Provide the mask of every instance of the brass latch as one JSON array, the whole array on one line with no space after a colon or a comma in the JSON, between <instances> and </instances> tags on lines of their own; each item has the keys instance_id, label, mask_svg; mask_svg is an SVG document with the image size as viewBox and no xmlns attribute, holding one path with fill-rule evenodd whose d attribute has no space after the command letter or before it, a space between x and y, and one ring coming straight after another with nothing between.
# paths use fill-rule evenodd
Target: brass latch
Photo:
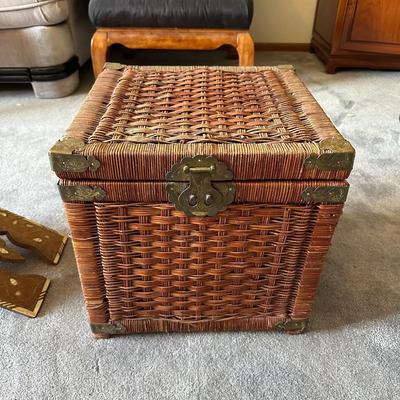
<instances>
[{"instance_id":1,"label":"brass latch","mask_svg":"<svg viewBox=\"0 0 400 400\"><path fill-rule=\"evenodd\" d=\"M235 194L235 186L232 181L233 175L224 163L211 156L198 155L192 158L185 158L179 163L174 165L171 171L167 173L166 180L168 181L166 189L169 196L169 201L173 203L177 209L182 211L189 216L214 216L219 212L224 211L233 202Z\"/></svg>"}]
</instances>

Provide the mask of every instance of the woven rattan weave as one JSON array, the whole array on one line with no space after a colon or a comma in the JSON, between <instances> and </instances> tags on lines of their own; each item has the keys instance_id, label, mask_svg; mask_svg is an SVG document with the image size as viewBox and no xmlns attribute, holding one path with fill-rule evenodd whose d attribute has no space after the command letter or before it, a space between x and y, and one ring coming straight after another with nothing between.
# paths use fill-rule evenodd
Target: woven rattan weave
<instances>
[{"instance_id":1,"label":"woven rattan weave","mask_svg":"<svg viewBox=\"0 0 400 400\"><path fill-rule=\"evenodd\" d=\"M101 122L89 139L90 143L109 141L113 142L152 143L252 143L286 142L318 142L321 138L308 119L304 109L318 107L310 96L305 96L301 86L295 89L291 84L293 75L284 70L256 70L238 73L234 70L212 69L198 69L166 70L142 70L127 69L120 79L117 90L113 94L110 105Z\"/></svg>"},{"instance_id":2,"label":"woven rattan weave","mask_svg":"<svg viewBox=\"0 0 400 400\"><path fill-rule=\"evenodd\" d=\"M290 67L242 68L204 67L129 67L110 65L100 76L65 136L51 151L52 166L61 179L59 183L70 227L87 309L93 332L99 337L134 332L283 329L293 333L302 332L309 317L321 269L349 188L345 178L350 174L354 150L342 137ZM198 216L179 210L169 202L165 179L166 173L184 158L202 155L201 160L219 160L232 174L235 191L233 204L227 204L214 216ZM189 189L203 182L214 189L222 182L213 182L207 168L192 168L200 177L187 179L187 183L178 182L176 187Z\"/></svg>"},{"instance_id":3,"label":"woven rattan weave","mask_svg":"<svg viewBox=\"0 0 400 400\"><path fill-rule=\"evenodd\" d=\"M320 271L336 224L341 213L342 205L323 206L250 204L237 205L213 218L189 218L168 204L102 203L87 205L70 203L66 206L89 315L92 323L118 321L146 332L157 331L159 326L167 330L249 329L267 329L289 317L298 320L308 319Z\"/></svg>"},{"instance_id":4,"label":"woven rattan weave","mask_svg":"<svg viewBox=\"0 0 400 400\"><path fill-rule=\"evenodd\" d=\"M347 179L352 166L342 169L330 169L307 168L303 163L308 157L321 154L321 144L330 140L344 140L293 70L288 67L251 67L247 68L227 67L192 68L184 67L126 67L119 69L107 69L100 75L88 97L66 133L66 138L81 139L86 145L84 150L75 150L87 156L91 155L101 162L97 172L89 170L78 173L71 171L56 171L59 177L77 179L85 178L123 181L150 180L164 181L165 175L173 165L185 157L201 154L215 156L230 166L236 180L293 179ZM214 87L214 76L219 77L220 93ZM127 165L140 165L142 168L126 168Z\"/></svg>"}]
</instances>

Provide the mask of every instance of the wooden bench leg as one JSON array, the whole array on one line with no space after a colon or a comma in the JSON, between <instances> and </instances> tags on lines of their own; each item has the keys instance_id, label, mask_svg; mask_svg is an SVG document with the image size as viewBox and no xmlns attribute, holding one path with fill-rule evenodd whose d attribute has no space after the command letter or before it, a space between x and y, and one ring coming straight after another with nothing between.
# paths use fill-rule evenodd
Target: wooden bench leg
<instances>
[{"instance_id":1,"label":"wooden bench leg","mask_svg":"<svg viewBox=\"0 0 400 400\"><path fill-rule=\"evenodd\" d=\"M107 59L108 45L108 35L106 31L101 30L97 30L94 34L92 38L91 47L91 53L93 70L95 78L99 75L102 70Z\"/></svg>"},{"instance_id":2,"label":"wooden bench leg","mask_svg":"<svg viewBox=\"0 0 400 400\"><path fill-rule=\"evenodd\" d=\"M108 47L113 44L120 44L131 49L144 49L199 50L212 50L217 49L224 45L229 45L235 47L238 53L240 66L254 66L254 42L249 32L245 31L206 29L174 29L152 28L99 28L93 36L91 46L92 60L94 73L96 78L102 70L107 58Z\"/></svg>"},{"instance_id":3,"label":"wooden bench leg","mask_svg":"<svg viewBox=\"0 0 400 400\"><path fill-rule=\"evenodd\" d=\"M239 33L237 37L237 46L236 46L239 56L239 65L244 67L247 66L254 66L254 43L250 33L246 32L244 33Z\"/></svg>"}]
</instances>

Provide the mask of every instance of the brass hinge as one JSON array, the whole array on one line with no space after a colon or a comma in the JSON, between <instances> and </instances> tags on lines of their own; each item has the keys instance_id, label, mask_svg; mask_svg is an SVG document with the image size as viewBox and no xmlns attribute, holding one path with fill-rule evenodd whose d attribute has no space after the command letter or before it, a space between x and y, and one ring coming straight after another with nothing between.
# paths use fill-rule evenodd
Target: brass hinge
<instances>
[{"instance_id":1,"label":"brass hinge","mask_svg":"<svg viewBox=\"0 0 400 400\"><path fill-rule=\"evenodd\" d=\"M349 189L349 187L339 186L327 186L325 187L308 187L302 192L301 196L304 201L308 203L330 203L332 204L343 203L346 201Z\"/></svg>"},{"instance_id":2,"label":"brass hinge","mask_svg":"<svg viewBox=\"0 0 400 400\"><path fill-rule=\"evenodd\" d=\"M60 140L50 149L49 153L50 163L53 171L58 172L72 172L81 173L88 170L95 171L99 168L100 162L93 156L85 156L81 154L85 148L85 144L83 140L71 137L67 137Z\"/></svg>"},{"instance_id":3,"label":"brass hinge","mask_svg":"<svg viewBox=\"0 0 400 400\"><path fill-rule=\"evenodd\" d=\"M177 209L185 212L186 215L203 217L210 216L214 216L219 212L224 211L233 202L235 194L235 186L232 180L234 176L224 163L211 156L198 155L191 158L185 158L179 163L173 166L171 171L166 174L167 185L166 189L169 196L169 201L174 204Z\"/></svg>"},{"instance_id":4,"label":"brass hinge","mask_svg":"<svg viewBox=\"0 0 400 400\"><path fill-rule=\"evenodd\" d=\"M94 334L118 335L127 333L127 328L123 325L119 323L104 323L102 324L91 324L91 329Z\"/></svg>"},{"instance_id":5,"label":"brass hinge","mask_svg":"<svg viewBox=\"0 0 400 400\"><path fill-rule=\"evenodd\" d=\"M58 186L61 197L64 202L88 202L104 200L106 196L106 192L102 188L98 187L80 186L62 186L60 185Z\"/></svg>"},{"instance_id":6,"label":"brass hinge","mask_svg":"<svg viewBox=\"0 0 400 400\"><path fill-rule=\"evenodd\" d=\"M316 168L322 170L334 171L341 170L350 171L353 167L355 155L355 150L347 140L343 139L336 139L333 138L329 139L325 139L319 143L320 154L311 155L304 162L304 168Z\"/></svg>"},{"instance_id":7,"label":"brass hinge","mask_svg":"<svg viewBox=\"0 0 400 400\"><path fill-rule=\"evenodd\" d=\"M293 320L287 320L289 321L285 321L279 322L276 326L275 324L275 329L286 332L295 334L294 333L298 334L303 333L306 329L308 324L308 320L303 320L299 321Z\"/></svg>"}]
</instances>

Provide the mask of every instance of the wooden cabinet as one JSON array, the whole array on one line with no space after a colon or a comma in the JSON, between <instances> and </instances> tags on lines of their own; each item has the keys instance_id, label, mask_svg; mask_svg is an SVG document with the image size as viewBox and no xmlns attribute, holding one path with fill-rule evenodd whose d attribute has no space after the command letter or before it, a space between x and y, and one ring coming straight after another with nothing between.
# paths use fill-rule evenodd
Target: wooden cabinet
<instances>
[{"instance_id":1,"label":"wooden cabinet","mask_svg":"<svg viewBox=\"0 0 400 400\"><path fill-rule=\"evenodd\" d=\"M400 69L400 0L319 0L317 7L313 33L312 46L316 53L326 64L327 72L334 73L338 67L359 67L383 69Z\"/></svg>"}]
</instances>

